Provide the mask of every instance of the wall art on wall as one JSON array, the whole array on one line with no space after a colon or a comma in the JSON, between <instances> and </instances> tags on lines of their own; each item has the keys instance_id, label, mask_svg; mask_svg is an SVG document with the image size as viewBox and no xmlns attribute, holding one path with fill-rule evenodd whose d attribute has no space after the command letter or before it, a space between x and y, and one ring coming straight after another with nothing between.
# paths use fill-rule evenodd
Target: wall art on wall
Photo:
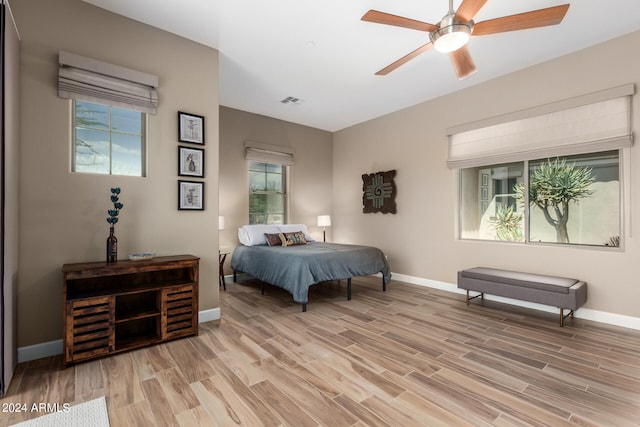
<instances>
[{"instance_id":1,"label":"wall art on wall","mask_svg":"<svg viewBox=\"0 0 640 427\"><path fill-rule=\"evenodd\" d=\"M395 200L396 194L396 186L394 180L396 173L396 169L390 171L373 173L373 174L362 174L363 186L363 213L374 213L378 212L396 214L396 204Z\"/></svg>"},{"instance_id":2,"label":"wall art on wall","mask_svg":"<svg viewBox=\"0 0 640 427\"><path fill-rule=\"evenodd\" d=\"M178 207L179 210L204 210L204 182L187 181L179 180L178 183L178 198L179 196Z\"/></svg>"},{"instance_id":3,"label":"wall art on wall","mask_svg":"<svg viewBox=\"0 0 640 427\"><path fill-rule=\"evenodd\" d=\"M204 145L205 141L204 136L204 118L205 117L178 111L178 124L179 136L178 138L179 142L186 142L200 144Z\"/></svg>"},{"instance_id":4,"label":"wall art on wall","mask_svg":"<svg viewBox=\"0 0 640 427\"><path fill-rule=\"evenodd\" d=\"M202 149L179 146L178 149L178 175L183 176L190 176L204 178L204 150Z\"/></svg>"}]
</instances>

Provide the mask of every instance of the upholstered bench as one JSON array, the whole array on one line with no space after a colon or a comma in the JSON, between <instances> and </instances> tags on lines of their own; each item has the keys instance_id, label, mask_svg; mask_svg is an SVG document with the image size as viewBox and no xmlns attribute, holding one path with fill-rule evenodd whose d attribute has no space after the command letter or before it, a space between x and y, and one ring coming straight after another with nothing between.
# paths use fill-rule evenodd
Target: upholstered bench
<instances>
[{"instance_id":1,"label":"upholstered bench","mask_svg":"<svg viewBox=\"0 0 640 427\"><path fill-rule=\"evenodd\" d=\"M481 267L479 267L458 271L458 288L466 290L466 302L468 306L470 300L479 297L483 299L485 293L510 298L559 307L560 311L560 326L564 326L564 319L569 315L573 318L574 311L578 309L587 299L587 282L566 278ZM470 291L480 292L480 294L472 297L468 296ZM570 313L564 316L564 309L569 309Z\"/></svg>"}]
</instances>

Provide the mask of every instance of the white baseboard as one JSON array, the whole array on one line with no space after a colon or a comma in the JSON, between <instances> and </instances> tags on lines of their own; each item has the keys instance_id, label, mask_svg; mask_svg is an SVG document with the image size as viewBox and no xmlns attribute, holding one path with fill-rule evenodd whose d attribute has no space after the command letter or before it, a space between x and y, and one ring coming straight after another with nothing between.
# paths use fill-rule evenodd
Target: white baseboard
<instances>
[{"instance_id":1,"label":"white baseboard","mask_svg":"<svg viewBox=\"0 0 640 427\"><path fill-rule=\"evenodd\" d=\"M199 323L202 323L214 320L219 320L221 316L221 311L219 307L217 308L209 309L207 310L199 311Z\"/></svg>"},{"instance_id":2,"label":"white baseboard","mask_svg":"<svg viewBox=\"0 0 640 427\"><path fill-rule=\"evenodd\" d=\"M62 339L18 348L18 363L25 362L55 355L62 354L63 350L63 343Z\"/></svg>"},{"instance_id":3,"label":"white baseboard","mask_svg":"<svg viewBox=\"0 0 640 427\"><path fill-rule=\"evenodd\" d=\"M585 308L580 308L574 312L574 317L627 328L631 329L640 330L640 318L601 311ZM458 289L456 284L447 283L400 274L392 273L392 278L396 280L460 294L466 294L466 290ZM550 306L486 294L485 299L489 300L552 313L557 314L559 309Z\"/></svg>"},{"instance_id":4,"label":"white baseboard","mask_svg":"<svg viewBox=\"0 0 640 427\"><path fill-rule=\"evenodd\" d=\"M63 343L62 339L52 341L18 348L18 363L24 362L57 355L63 353ZM217 308L199 311L198 323L202 323L214 320L219 320L221 312L219 307Z\"/></svg>"}]
</instances>

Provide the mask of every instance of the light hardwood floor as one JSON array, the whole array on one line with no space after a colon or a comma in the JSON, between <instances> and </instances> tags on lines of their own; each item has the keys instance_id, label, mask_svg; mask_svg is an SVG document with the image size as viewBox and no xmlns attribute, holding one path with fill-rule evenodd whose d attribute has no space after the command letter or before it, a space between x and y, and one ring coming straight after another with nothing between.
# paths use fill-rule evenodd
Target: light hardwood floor
<instances>
[{"instance_id":1,"label":"light hardwood floor","mask_svg":"<svg viewBox=\"0 0 640 427\"><path fill-rule=\"evenodd\" d=\"M309 311L303 314L287 292L268 286L261 296L259 282L228 283L226 292L220 290L222 320L200 324L200 335L62 369L60 356L20 364L4 402L80 403L105 394L111 426L261 426L428 426L450 425L640 426L640 332L577 319L571 320L561 329L556 315L486 301L465 306L464 296L394 281L383 294L378 277L353 278L353 300L345 301L346 283L328 283L311 287ZM0 413L0 427L40 415L35 413Z\"/></svg>"}]
</instances>

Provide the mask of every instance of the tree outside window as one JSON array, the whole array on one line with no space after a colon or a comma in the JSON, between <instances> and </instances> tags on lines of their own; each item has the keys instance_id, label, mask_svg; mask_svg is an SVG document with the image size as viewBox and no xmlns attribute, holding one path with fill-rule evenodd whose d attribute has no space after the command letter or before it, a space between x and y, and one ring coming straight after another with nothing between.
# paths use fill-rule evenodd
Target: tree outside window
<instances>
[{"instance_id":1,"label":"tree outside window","mask_svg":"<svg viewBox=\"0 0 640 427\"><path fill-rule=\"evenodd\" d=\"M555 229L557 243L570 243L568 228L568 223L572 204L579 204L582 199L593 195L594 191L591 187L594 183L593 170L585 166L578 166L575 162L567 163L566 159L555 158L546 160L542 162L534 162L530 166L528 192L530 208L536 208L540 210L548 224ZM519 203L525 204L527 190L522 183L515 186L516 197Z\"/></svg>"},{"instance_id":2,"label":"tree outside window","mask_svg":"<svg viewBox=\"0 0 640 427\"><path fill-rule=\"evenodd\" d=\"M620 208L619 157L618 151L605 152L546 159L510 164L465 169L461 171L461 237L471 239L502 240L520 242L525 240L525 218L528 219L528 242L535 242L603 246L620 246ZM528 183L523 178L523 170L528 170Z\"/></svg>"}]
</instances>

